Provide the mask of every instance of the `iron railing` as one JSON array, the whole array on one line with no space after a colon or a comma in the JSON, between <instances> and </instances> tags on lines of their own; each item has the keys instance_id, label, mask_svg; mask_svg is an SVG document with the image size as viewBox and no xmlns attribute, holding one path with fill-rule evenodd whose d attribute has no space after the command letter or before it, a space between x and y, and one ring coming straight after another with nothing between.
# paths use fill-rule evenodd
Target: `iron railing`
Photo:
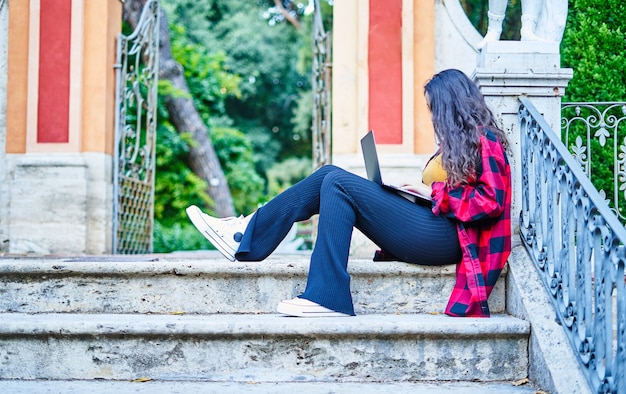
<instances>
[{"instance_id":1,"label":"iron railing","mask_svg":"<svg viewBox=\"0 0 626 394\"><path fill-rule=\"evenodd\" d=\"M626 223L626 159L626 102L582 102L580 103L563 103L561 119L562 133L562 140L582 169L599 191L600 195L606 199L612 210L625 225Z\"/></svg>"},{"instance_id":2,"label":"iron railing","mask_svg":"<svg viewBox=\"0 0 626 394\"><path fill-rule=\"evenodd\" d=\"M593 391L599 393L626 393L626 293L624 287L624 277L626 229L622 225L559 138L528 99L521 96L519 114L521 141L522 209L520 220L521 236L554 303L558 319L564 328Z\"/></svg>"},{"instance_id":3,"label":"iron railing","mask_svg":"<svg viewBox=\"0 0 626 394\"><path fill-rule=\"evenodd\" d=\"M331 152L331 43L331 35L324 29L320 3L319 0L315 0L315 12L313 20L313 81L312 85L313 101L312 143L313 145L313 166L315 170L323 165L332 163Z\"/></svg>"},{"instance_id":4,"label":"iron railing","mask_svg":"<svg viewBox=\"0 0 626 394\"><path fill-rule=\"evenodd\" d=\"M140 19L134 32L128 36L120 34L117 41L116 85L115 142L114 166L113 249L114 253L129 254L152 253L155 159L159 37L159 0L148 0L144 6Z\"/></svg>"}]
</instances>

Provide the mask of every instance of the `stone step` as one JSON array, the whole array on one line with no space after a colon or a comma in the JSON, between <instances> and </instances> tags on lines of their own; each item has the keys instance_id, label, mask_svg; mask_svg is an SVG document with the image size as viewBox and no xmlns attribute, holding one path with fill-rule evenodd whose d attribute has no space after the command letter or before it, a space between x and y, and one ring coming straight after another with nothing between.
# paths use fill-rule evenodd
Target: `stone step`
<instances>
[{"instance_id":1,"label":"stone step","mask_svg":"<svg viewBox=\"0 0 626 394\"><path fill-rule=\"evenodd\" d=\"M293 298L304 291L309 262L309 254L275 255L264 261L251 263L231 262L214 255L205 255L178 257L172 255L63 258L0 258L0 312L38 313L43 312L86 313L148 313L165 314L176 312L207 314L218 313L272 313L280 300ZM348 265L356 314L387 313L418 313L443 312L454 284L455 266L433 267L421 266L397 262L374 262L369 259L351 259ZM500 279L493 291L489 303L492 313L503 313L505 309L505 281Z\"/></svg>"},{"instance_id":2,"label":"stone step","mask_svg":"<svg viewBox=\"0 0 626 394\"><path fill-rule=\"evenodd\" d=\"M213 315L71 314L39 314L1 313L0 321L0 379L105 380L133 380L145 378L161 381L269 382L355 382L470 381L492 382L513 381L527 377L529 323L506 315L495 315L488 319L472 318L455 318L444 315L418 314L367 314L354 317L320 318L292 318L274 314L242 315L229 314Z\"/></svg>"},{"instance_id":3,"label":"stone step","mask_svg":"<svg viewBox=\"0 0 626 394\"><path fill-rule=\"evenodd\" d=\"M521 385L516 382L492 382L488 383L474 382L374 382L370 383L350 382L345 383L319 382L198 382L181 381L175 382L151 381L144 382L96 381L23 381L4 381L0 383L6 393L17 394L83 393L102 394L120 393L173 394L205 394L210 393L231 394L283 394L288 393L311 394L327 394L331 393L354 394L378 394L383 393L408 394L535 394L537 389L528 384Z\"/></svg>"}]
</instances>

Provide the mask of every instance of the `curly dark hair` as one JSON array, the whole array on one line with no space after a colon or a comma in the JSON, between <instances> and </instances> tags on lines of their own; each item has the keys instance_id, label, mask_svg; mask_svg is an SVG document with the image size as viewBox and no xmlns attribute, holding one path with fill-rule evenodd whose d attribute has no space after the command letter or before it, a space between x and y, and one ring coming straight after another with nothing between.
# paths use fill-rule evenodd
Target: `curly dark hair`
<instances>
[{"instance_id":1,"label":"curly dark hair","mask_svg":"<svg viewBox=\"0 0 626 394\"><path fill-rule=\"evenodd\" d=\"M442 165L447 174L447 183L452 186L465 184L476 178L482 164L480 142L480 135L485 133L487 129L495 134L505 149L508 149L508 142L505 134L497 124L491 111L487 106L483 96L476 85L461 71L454 69L448 69L434 75L425 85L425 94L428 105L431 112L435 135L438 141L442 158Z\"/></svg>"}]
</instances>

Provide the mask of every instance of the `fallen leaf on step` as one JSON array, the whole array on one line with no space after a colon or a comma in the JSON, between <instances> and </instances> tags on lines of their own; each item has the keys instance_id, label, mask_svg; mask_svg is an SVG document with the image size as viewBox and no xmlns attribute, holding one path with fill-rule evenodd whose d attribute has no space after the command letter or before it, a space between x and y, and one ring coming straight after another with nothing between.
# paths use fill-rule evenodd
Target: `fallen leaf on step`
<instances>
[{"instance_id":1,"label":"fallen leaf on step","mask_svg":"<svg viewBox=\"0 0 626 394\"><path fill-rule=\"evenodd\" d=\"M142 378L138 378L133 381L135 382L147 382L151 381L151 378L143 377Z\"/></svg>"},{"instance_id":2,"label":"fallen leaf on step","mask_svg":"<svg viewBox=\"0 0 626 394\"><path fill-rule=\"evenodd\" d=\"M524 378L522 379L521 379L512 383L513 386L519 386L524 385L529 383L529 379L528 378Z\"/></svg>"},{"instance_id":3,"label":"fallen leaf on step","mask_svg":"<svg viewBox=\"0 0 626 394\"><path fill-rule=\"evenodd\" d=\"M186 312L182 311L174 311L169 314L171 315L182 315Z\"/></svg>"}]
</instances>

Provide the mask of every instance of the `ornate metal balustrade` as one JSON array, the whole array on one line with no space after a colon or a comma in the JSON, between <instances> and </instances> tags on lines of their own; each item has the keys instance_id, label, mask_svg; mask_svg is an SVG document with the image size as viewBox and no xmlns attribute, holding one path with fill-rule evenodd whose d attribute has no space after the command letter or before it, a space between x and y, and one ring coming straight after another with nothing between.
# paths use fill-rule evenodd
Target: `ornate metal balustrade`
<instances>
[{"instance_id":1,"label":"ornate metal balustrade","mask_svg":"<svg viewBox=\"0 0 626 394\"><path fill-rule=\"evenodd\" d=\"M582 169L599 191L601 196L606 198L610 207L623 223L626 223L626 215L624 211L626 203L626 102L588 102L586 103L563 103L561 120L562 130L562 139Z\"/></svg>"},{"instance_id":2,"label":"ornate metal balustrade","mask_svg":"<svg viewBox=\"0 0 626 394\"><path fill-rule=\"evenodd\" d=\"M316 169L326 164L331 164L331 52L331 35L324 28L319 0L315 0L315 12L313 20L313 83L312 87L314 108L312 132L313 136L313 167Z\"/></svg>"},{"instance_id":3,"label":"ornate metal balustrade","mask_svg":"<svg viewBox=\"0 0 626 394\"><path fill-rule=\"evenodd\" d=\"M121 34L118 39L116 74L115 154L114 167L113 252L123 254L148 253L152 251L156 123L158 71L159 29L159 2L155 0L148 0L145 5L135 31L128 36Z\"/></svg>"},{"instance_id":4,"label":"ornate metal balustrade","mask_svg":"<svg viewBox=\"0 0 626 394\"><path fill-rule=\"evenodd\" d=\"M522 208L520 219L521 236L553 300L558 318L566 332L593 391L599 393L626 393L626 298L624 279L626 229L622 225L564 145L528 99L521 96L519 114L521 138Z\"/></svg>"}]
</instances>

